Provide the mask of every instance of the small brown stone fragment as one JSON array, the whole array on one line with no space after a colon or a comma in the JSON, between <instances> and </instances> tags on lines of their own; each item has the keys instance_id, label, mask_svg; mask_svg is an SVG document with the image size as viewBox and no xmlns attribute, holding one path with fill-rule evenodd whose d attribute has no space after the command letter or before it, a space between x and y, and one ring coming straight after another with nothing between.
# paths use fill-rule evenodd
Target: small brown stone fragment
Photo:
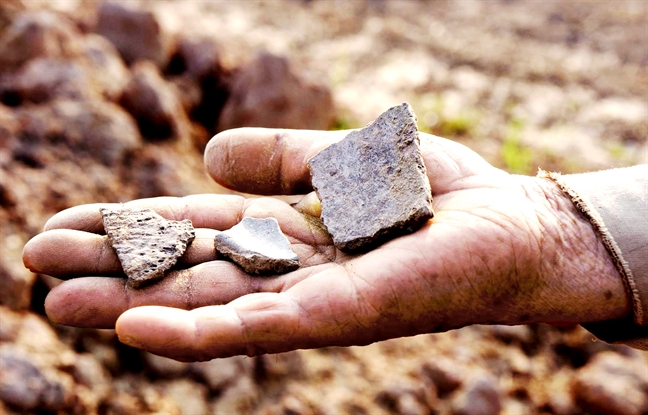
<instances>
[{"instance_id":1,"label":"small brown stone fragment","mask_svg":"<svg viewBox=\"0 0 648 415\"><path fill-rule=\"evenodd\" d=\"M166 220L150 209L133 209L125 207L116 208L101 208L104 226L110 242L114 249L131 284L136 287L145 282L163 277L165 272L176 264L177 260L183 255L188 245L195 238L195 231L190 220L186 219L182 221Z\"/></svg>"},{"instance_id":2,"label":"small brown stone fragment","mask_svg":"<svg viewBox=\"0 0 648 415\"><path fill-rule=\"evenodd\" d=\"M278 274L293 271L299 267L299 258L292 250L288 240L279 227L277 220L273 218L258 219L254 218L244 218L241 222L230 229L217 234L215 238L215 246L218 251L238 264L249 274Z\"/></svg>"},{"instance_id":3,"label":"small brown stone fragment","mask_svg":"<svg viewBox=\"0 0 648 415\"><path fill-rule=\"evenodd\" d=\"M416 118L409 104L405 103L388 110L363 129L351 132L345 139L321 151L307 162L312 175L312 183L321 201L322 207L322 219L333 239L336 247L347 252L367 250L397 236L415 231L433 216L431 189L420 151Z\"/></svg>"}]
</instances>

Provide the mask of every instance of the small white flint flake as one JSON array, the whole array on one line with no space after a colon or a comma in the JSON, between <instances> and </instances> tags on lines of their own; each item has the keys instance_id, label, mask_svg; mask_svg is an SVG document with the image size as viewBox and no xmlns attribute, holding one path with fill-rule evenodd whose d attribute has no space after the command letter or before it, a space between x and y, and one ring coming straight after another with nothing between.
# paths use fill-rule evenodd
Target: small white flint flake
<instances>
[{"instance_id":1,"label":"small white flint flake","mask_svg":"<svg viewBox=\"0 0 648 415\"><path fill-rule=\"evenodd\" d=\"M249 274L279 274L288 272L299 268L299 258L291 248L288 240L281 230L276 219L272 218L259 219L253 218L244 218L241 222L230 229L217 234L215 238L215 248L222 254L241 266Z\"/></svg>"},{"instance_id":2,"label":"small white flint flake","mask_svg":"<svg viewBox=\"0 0 648 415\"><path fill-rule=\"evenodd\" d=\"M190 220L176 221L165 219L150 209L139 209L122 207L100 209L105 229L111 244L114 249L131 284L136 287L145 282L163 277L166 271L173 267L195 237L195 231Z\"/></svg>"}]
</instances>

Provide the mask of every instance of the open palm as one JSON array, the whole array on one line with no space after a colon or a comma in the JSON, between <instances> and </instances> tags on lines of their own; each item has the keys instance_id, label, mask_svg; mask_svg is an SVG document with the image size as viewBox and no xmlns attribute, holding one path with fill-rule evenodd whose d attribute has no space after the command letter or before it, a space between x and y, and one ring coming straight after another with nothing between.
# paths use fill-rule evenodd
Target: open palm
<instances>
[{"instance_id":1,"label":"open palm","mask_svg":"<svg viewBox=\"0 0 648 415\"><path fill-rule=\"evenodd\" d=\"M347 255L337 250L317 219L317 201L311 193L295 207L275 198L247 198L229 195L198 195L181 198L140 199L129 204L152 208L167 219L191 219L197 230L196 238L181 260L181 269L169 273L165 280L134 290L123 279L102 277L121 274L120 264L103 234L99 205L78 206L57 214L47 223L45 232L32 239L24 249L24 262L31 270L70 280L52 289L46 301L46 311L53 322L84 327L115 328L122 342L180 360L203 360L240 354L257 355L303 348L365 344L389 338L443 331L471 324L550 322L578 323L620 317L629 312L623 285L592 228L554 184L544 179L510 175L493 167L465 146L440 138L421 133L421 146L433 193L436 216L415 233L391 241L363 255ZM344 137L345 133L254 129L239 129L219 134L210 142L204 158L209 172L218 182L236 190L263 195L307 193L312 190L306 160L331 143ZM275 217L300 258L301 268L281 276L257 277L247 275L234 264L220 259L212 246L215 230L225 230L239 222L242 217Z\"/></svg>"}]
</instances>

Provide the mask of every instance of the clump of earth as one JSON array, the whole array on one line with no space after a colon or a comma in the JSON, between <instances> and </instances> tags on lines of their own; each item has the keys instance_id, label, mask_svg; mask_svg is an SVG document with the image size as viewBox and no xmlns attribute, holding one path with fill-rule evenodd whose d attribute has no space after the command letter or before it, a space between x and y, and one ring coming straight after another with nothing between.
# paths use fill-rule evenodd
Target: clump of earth
<instances>
[{"instance_id":1,"label":"clump of earth","mask_svg":"<svg viewBox=\"0 0 648 415\"><path fill-rule=\"evenodd\" d=\"M44 315L44 297L59 281L24 269L20 250L54 213L80 203L117 203L139 198L229 191L208 180L201 155L209 138L222 129L246 126L322 129L362 127L387 108L409 101L419 119L418 130L452 138L474 149L495 165L515 173L534 174L538 166L567 173L648 162L648 40L645 35L648 6L643 2L416 2L381 0L346 2L284 0L275 2L60 2L11 0L0 3L0 394L0 413L202 414L206 413L319 414L539 413L556 414L599 413L640 414L648 412L648 355L629 347L604 344L578 326L474 326L446 333L391 340L363 347L327 348L251 358L237 357L200 363L180 363L120 345L113 331L52 326Z\"/></svg>"}]
</instances>

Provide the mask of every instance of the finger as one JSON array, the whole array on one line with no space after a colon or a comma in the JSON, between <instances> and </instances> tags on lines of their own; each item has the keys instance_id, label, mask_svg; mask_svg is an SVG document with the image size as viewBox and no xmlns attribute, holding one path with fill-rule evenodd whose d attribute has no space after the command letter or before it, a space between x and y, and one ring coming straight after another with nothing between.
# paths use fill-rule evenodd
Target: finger
<instances>
[{"instance_id":1,"label":"finger","mask_svg":"<svg viewBox=\"0 0 648 415\"><path fill-rule=\"evenodd\" d=\"M378 290L342 271L340 265L328 264L318 267L318 272L283 292L252 293L224 305L200 308L189 311L162 307L142 307L130 309L118 318L116 328L120 340L126 344L144 349L153 353L183 361L205 360L242 354L251 356L267 353L276 353L302 348L312 348L330 346L362 345L393 336L395 324L400 335L412 335L417 328L423 330L416 321L398 320L393 290ZM361 284L368 290L361 294L358 288ZM418 295L413 288L410 295Z\"/></svg>"},{"instance_id":2,"label":"finger","mask_svg":"<svg viewBox=\"0 0 648 415\"><path fill-rule=\"evenodd\" d=\"M430 271L417 243L394 240L380 249L339 264L324 264L310 268L310 274L297 283L278 291L249 294L223 305L206 307L189 311L157 307L143 307L130 309L118 318L116 328L120 340L130 345L144 349L156 354L184 361L203 360L242 354L252 355L283 352L294 349L333 346L363 345L384 339L434 331L442 331L465 325L465 320L475 318L457 298L465 296L461 291L457 292L457 283L450 278L439 276ZM427 239L430 225L416 232L418 238ZM440 257L446 254L426 251L426 255ZM468 298L469 303L477 302L472 298Z\"/></svg>"},{"instance_id":3,"label":"finger","mask_svg":"<svg viewBox=\"0 0 648 415\"><path fill-rule=\"evenodd\" d=\"M492 166L478 154L464 145L439 137L419 132L421 147L421 152L430 182L433 195L470 188L483 187L492 187L492 183L496 183L508 174ZM494 175L499 177L494 179Z\"/></svg>"},{"instance_id":4,"label":"finger","mask_svg":"<svg viewBox=\"0 0 648 415\"><path fill-rule=\"evenodd\" d=\"M321 216L322 207L321 206L321 202L318 197L316 192L311 192L303 197L303 198L293 205L294 209L301 213L317 218Z\"/></svg>"},{"instance_id":5,"label":"finger","mask_svg":"<svg viewBox=\"0 0 648 415\"><path fill-rule=\"evenodd\" d=\"M307 160L328 146L344 138L351 131L330 131L287 130L254 128L243 128L222 132L212 138L205 151L205 163L209 173L215 181L226 187L244 192L259 194L299 194L312 191L310 172L307 167ZM433 193L443 193L456 181L472 176L478 173L483 174L487 172L495 173L499 171L489 165L484 159L463 145L438 137L423 133L419 133L422 155L430 178Z\"/></svg>"},{"instance_id":6,"label":"finger","mask_svg":"<svg viewBox=\"0 0 648 415\"><path fill-rule=\"evenodd\" d=\"M309 275L308 269L276 277L255 277L247 274L234 264L223 261L212 261L185 270L171 271L163 279L150 285L134 289L122 278L86 277L65 281L50 291L45 302L46 313L52 322L76 327L113 328L118 316L130 308L146 305L160 305L187 310L216 304L223 304L249 293L263 291L279 291L293 285Z\"/></svg>"},{"instance_id":7,"label":"finger","mask_svg":"<svg viewBox=\"0 0 648 415\"><path fill-rule=\"evenodd\" d=\"M183 197L163 197L135 200L122 204L127 207L150 208L163 217L170 220L177 220L190 219L195 228L209 228L219 230L228 229L238 222L241 216L245 201L243 197L234 195L202 194ZM60 212L52 217L45 225L44 230L59 229L63 228L80 230L88 232L104 233L103 221L99 209L102 207L119 206L119 204L87 204L73 207Z\"/></svg>"},{"instance_id":8,"label":"finger","mask_svg":"<svg viewBox=\"0 0 648 415\"><path fill-rule=\"evenodd\" d=\"M171 271L161 280L143 288L133 289L124 279L92 277L80 278L64 282L49 293L46 303L46 310L52 321L62 324L84 327L111 328L119 314L131 307L152 304L188 309L215 304L221 304L251 292L266 291L274 292L287 289L308 276L319 265L347 258L332 247L329 235L322 229L313 224L303 215L277 199L253 199L245 211L245 216L256 217L275 216L291 241L293 250L299 255L301 267L298 271L280 276L256 277L247 275L236 265L223 261L206 262L185 270ZM35 255L44 255L43 261L51 261L55 265L45 265L62 274L71 271L61 264L62 259L51 259L50 249L40 249L36 246L27 250L35 253L26 255L33 264ZM93 235L85 232L66 230L54 230L44 233L55 235L65 234L85 238ZM99 251L95 246L86 254L78 243L72 243L76 248L71 251L78 257L91 257ZM91 241L104 240L102 236L94 235ZM84 264L71 263L70 268L78 267ZM33 243L37 243L41 238L35 238ZM213 240L210 236L209 243Z\"/></svg>"},{"instance_id":9,"label":"finger","mask_svg":"<svg viewBox=\"0 0 648 415\"><path fill-rule=\"evenodd\" d=\"M33 272L46 274L57 278L64 279L90 275L106 275L121 274L123 271L119 260L107 237L91 233L68 229L55 229L38 235L28 241L23 250L23 264ZM195 238L179 261L181 265L190 266L205 262L216 260L218 256L214 246L214 238L217 231L211 229L197 228Z\"/></svg>"},{"instance_id":10,"label":"finger","mask_svg":"<svg viewBox=\"0 0 648 415\"><path fill-rule=\"evenodd\" d=\"M34 272L46 274L61 279L67 279L91 275L123 275L121 264L107 237L102 235L70 229L52 229L36 236L27 243L23 250L23 261L26 267ZM341 258L332 246L331 237L319 221L307 215L302 214L284 202L273 198L247 199L240 214L244 217L266 218L273 217L277 219L280 227L289 239L303 266L310 266ZM219 258L214 246L214 237L218 231L212 229L196 228L196 238L189 244L185 253L179 260L180 267L196 265L201 263L215 260Z\"/></svg>"},{"instance_id":11,"label":"finger","mask_svg":"<svg viewBox=\"0 0 648 415\"><path fill-rule=\"evenodd\" d=\"M320 326L315 326L309 321L301 321L309 317L303 315L299 304L289 294L264 292L243 296L226 305L212 306L194 309L190 311L174 308L155 306L132 308L119 317L115 327L120 340L127 345L144 349L152 353L182 361L201 361L237 355L253 356L268 353L276 353L295 349L347 344L339 341L345 336L330 336L334 332L340 333L332 320L328 332L324 331L322 326L326 325L326 321L320 321ZM352 341L356 339L347 337Z\"/></svg>"},{"instance_id":12,"label":"finger","mask_svg":"<svg viewBox=\"0 0 648 415\"><path fill-rule=\"evenodd\" d=\"M58 229L37 235L27 242L23 250L23 262L26 267L33 272L46 274L58 278L65 277L65 279L88 274L103 274L107 275L120 273L122 268L116 254L108 242L107 238L91 233L66 229Z\"/></svg>"},{"instance_id":13,"label":"finger","mask_svg":"<svg viewBox=\"0 0 648 415\"><path fill-rule=\"evenodd\" d=\"M225 187L244 192L265 195L292 194L301 194L310 192L312 188L306 161L327 146L344 138L350 131L334 131L330 132L320 131L253 128L242 128L221 132L211 139L205 150L205 164L209 173L214 180Z\"/></svg>"}]
</instances>

